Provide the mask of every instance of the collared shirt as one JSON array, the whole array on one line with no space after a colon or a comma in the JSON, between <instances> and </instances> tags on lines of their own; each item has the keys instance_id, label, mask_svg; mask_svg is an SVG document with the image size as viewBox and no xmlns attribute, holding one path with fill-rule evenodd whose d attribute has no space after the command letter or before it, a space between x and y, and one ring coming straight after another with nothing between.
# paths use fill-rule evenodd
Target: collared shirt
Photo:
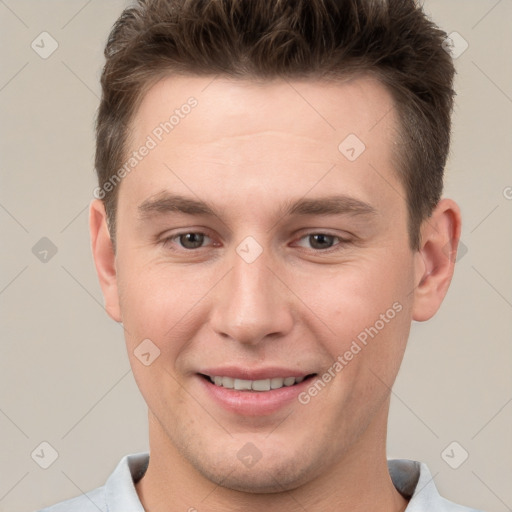
<instances>
[{"instance_id":1,"label":"collared shirt","mask_svg":"<svg viewBox=\"0 0 512 512\"><path fill-rule=\"evenodd\" d=\"M76 498L68 500L44 509L38 512L144 512L144 508L139 500L135 485L143 476L149 463L149 453L140 453L126 456L122 459L104 486ZM450 502L439 495L430 472L425 464L408 460L388 460L388 467L393 484L400 493L410 500L405 512L480 512L475 510Z\"/></svg>"}]
</instances>

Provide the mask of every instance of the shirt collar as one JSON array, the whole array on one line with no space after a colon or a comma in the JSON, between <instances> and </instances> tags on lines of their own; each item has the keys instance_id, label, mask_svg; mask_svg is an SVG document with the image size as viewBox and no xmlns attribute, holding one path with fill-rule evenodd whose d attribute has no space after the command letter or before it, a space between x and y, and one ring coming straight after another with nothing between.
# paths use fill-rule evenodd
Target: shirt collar
<instances>
[{"instance_id":1,"label":"shirt collar","mask_svg":"<svg viewBox=\"0 0 512 512\"><path fill-rule=\"evenodd\" d=\"M135 485L142 477L146 471L149 461L149 453L138 453L123 457L114 471L108 479L105 485L105 497L108 512L145 512L137 493Z\"/></svg>"}]
</instances>

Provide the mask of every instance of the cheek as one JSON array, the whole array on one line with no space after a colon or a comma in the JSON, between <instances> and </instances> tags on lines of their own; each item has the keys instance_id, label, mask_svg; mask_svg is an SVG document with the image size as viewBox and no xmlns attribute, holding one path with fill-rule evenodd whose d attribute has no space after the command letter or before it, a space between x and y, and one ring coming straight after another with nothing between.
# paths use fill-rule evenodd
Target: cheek
<instances>
[{"instance_id":1,"label":"cheek","mask_svg":"<svg viewBox=\"0 0 512 512\"><path fill-rule=\"evenodd\" d=\"M367 355L374 354L377 362L400 358L398 352L403 351L410 326L413 274L411 265L404 259L400 265L399 258L388 257L387 259L377 257L372 261L360 261L340 268L332 272L316 275L313 287L310 279L295 280L297 294L306 298L305 302L314 314L327 328L324 343L330 356L334 359L352 347L355 340L362 348L376 345ZM353 347L353 351L357 351L357 347Z\"/></svg>"},{"instance_id":2,"label":"cheek","mask_svg":"<svg viewBox=\"0 0 512 512\"><path fill-rule=\"evenodd\" d=\"M196 316L200 310L198 304L204 292L197 289L199 281L192 287L189 280L161 266L149 264L142 261L128 265L123 261L118 268L119 292L127 350L135 380L151 410L170 410L170 400L175 408L187 398L183 395L183 386L180 373L176 368L181 356L185 353L195 327Z\"/></svg>"},{"instance_id":3,"label":"cheek","mask_svg":"<svg viewBox=\"0 0 512 512\"><path fill-rule=\"evenodd\" d=\"M161 264L143 261L121 262L118 268L118 275L120 302L128 347L132 349L144 339L150 339L169 360L173 360L190 338L191 331L195 328L201 307L201 300L211 286L208 277L198 272L186 272Z\"/></svg>"}]
</instances>

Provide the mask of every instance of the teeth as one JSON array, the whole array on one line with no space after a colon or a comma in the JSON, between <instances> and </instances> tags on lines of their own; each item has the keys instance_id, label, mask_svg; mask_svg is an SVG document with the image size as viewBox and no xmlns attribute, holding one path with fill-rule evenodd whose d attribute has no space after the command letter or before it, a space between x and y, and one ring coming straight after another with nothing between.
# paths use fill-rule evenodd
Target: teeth
<instances>
[{"instance_id":1,"label":"teeth","mask_svg":"<svg viewBox=\"0 0 512 512\"><path fill-rule=\"evenodd\" d=\"M221 385L224 387L232 389L234 388L234 379L229 377L222 377Z\"/></svg>"},{"instance_id":2,"label":"teeth","mask_svg":"<svg viewBox=\"0 0 512 512\"><path fill-rule=\"evenodd\" d=\"M252 388L252 383L250 380L236 379L234 381L234 389L242 391L243 390L251 390Z\"/></svg>"},{"instance_id":3,"label":"teeth","mask_svg":"<svg viewBox=\"0 0 512 512\"><path fill-rule=\"evenodd\" d=\"M271 379L270 380L270 385L271 389L277 389L283 387L284 381L284 379L282 378L273 378Z\"/></svg>"},{"instance_id":4,"label":"teeth","mask_svg":"<svg viewBox=\"0 0 512 512\"><path fill-rule=\"evenodd\" d=\"M214 376L209 376L210 380L217 386L219 386L240 391L267 391L281 388L285 386L291 386L304 380L304 377L292 377L280 378L280 377L268 379L256 380L234 379L230 377Z\"/></svg>"},{"instance_id":5,"label":"teeth","mask_svg":"<svg viewBox=\"0 0 512 512\"><path fill-rule=\"evenodd\" d=\"M251 389L255 391L269 391L271 388L270 379L265 379L261 380L258 380L252 381Z\"/></svg>"},{"instance_id":6,"label":"teeth","mask_svg":"<svg viewBox=\"0 0 512 512\"><path fill-rule=\"evenodd\" d=\"M286 386L290 386L294 384L295 382L295 378L293 377L288 377L284 379L284 385Z\"/></svg>"}]
</instances>

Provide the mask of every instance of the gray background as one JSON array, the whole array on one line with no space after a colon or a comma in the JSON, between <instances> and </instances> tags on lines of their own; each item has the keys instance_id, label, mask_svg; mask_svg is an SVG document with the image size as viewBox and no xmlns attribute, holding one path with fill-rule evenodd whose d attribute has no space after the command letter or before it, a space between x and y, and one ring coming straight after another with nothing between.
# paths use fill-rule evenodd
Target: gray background
<instances>
[{"instance_id":1,"label":"gray background","mask_svg":"<svg viewBox=\"0 0 512 512\"><path fill-rule=\"evenodd\" d=\"M106 316L90 253L86 213L96 183L93 168L93 121L98 102L102 51L110 28L126 1L75 0L0 0L0 35L1 177L0 200L1 243L0 282L1 333L0 360L0 511L18 512L33 510L101 485L123 454L147 449L146 409L130 373L121 328ZM424 7L446 32L458 31L470 46L455 62L458 68L456 109L452 153L447 169L446 195L455 198L461 206L464 222L462 241L467 250L458 261L454 281L441 310L431 322L413 325L409 347L393 393L389 438L389 456L426 461L443 496L492 512L512 511L512 345L512 187L512 0L428 0ZM40 34L45 30L59 43L56 51L44 60L31 47L32 40L42 46ZM45 440L58 452L58 459L46 470L38 464L51 462L49 448L37 448ZM45 236L58 248L54 256L44 241L32 249ZM449 466L461 463L465 449L470 457L456 469ZM50 49L50 40L45 39L44 50Z\"/></svg>"}]
</instances>

